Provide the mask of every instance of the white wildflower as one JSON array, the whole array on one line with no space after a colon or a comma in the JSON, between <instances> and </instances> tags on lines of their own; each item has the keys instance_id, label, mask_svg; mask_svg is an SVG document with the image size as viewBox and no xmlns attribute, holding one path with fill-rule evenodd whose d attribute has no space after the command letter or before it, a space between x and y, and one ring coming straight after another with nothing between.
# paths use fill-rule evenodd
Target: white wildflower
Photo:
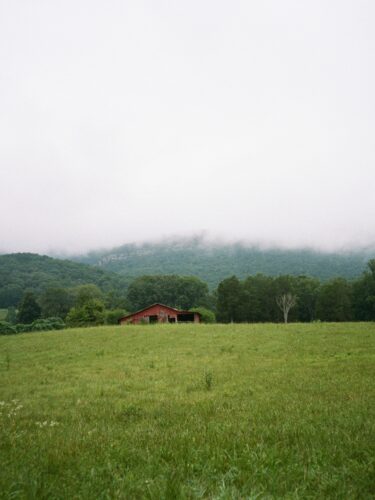
<instances>
[{"instance_id":1,"label":"white wildflower","mask_svg":"<svg viewBox=\"0 0 375 500\"><path fill-rule=\"evenodd\" d=\"M48 420L44 420L46 421L40 422L38 421L34 423L40 428L51 427L53 427L59 425L59 423L55 421L51 420L50 423Z\"/></svg>"}]
</instances>

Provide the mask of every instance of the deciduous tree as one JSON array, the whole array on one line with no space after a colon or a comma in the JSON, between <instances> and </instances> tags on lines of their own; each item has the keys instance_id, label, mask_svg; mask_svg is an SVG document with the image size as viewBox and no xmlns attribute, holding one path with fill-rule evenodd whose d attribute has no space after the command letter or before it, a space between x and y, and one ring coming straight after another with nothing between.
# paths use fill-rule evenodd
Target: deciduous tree
<instances>
[{"instance_id":1,"label":"deciduous tree","mask_svg":"<svg viewBox=\"0 0 375 500\"><path fill-rule=\"evenodd\" d=\"M291 308L295 306L297 301L297 297L296 296L291 294L292 293L286 293L281 295L276 298L276 302L278 306L283 313L284 320L284 324L288 322L288 315Z\"/></svg>"},{"instance_id":2,"label":"deciduous tree","mask_svg":"<svg viewBox=\"0 0 375 500\"><path fill-rule=\"evenodd\" d=\"M31 292L26 292L23 297L18 307L18 317L17 319L19 323L28 324L41 317L41 308L36 300L35 295Z\"/></svg>"}]
</instances>

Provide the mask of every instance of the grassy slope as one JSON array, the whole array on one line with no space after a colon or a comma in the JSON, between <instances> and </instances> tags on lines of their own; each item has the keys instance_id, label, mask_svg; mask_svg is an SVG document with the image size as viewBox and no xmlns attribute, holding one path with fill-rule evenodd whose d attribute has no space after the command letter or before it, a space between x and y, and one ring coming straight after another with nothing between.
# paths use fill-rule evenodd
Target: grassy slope
<instances>
[{"instance_id":1,"label":"grassy slope","mask_svg":"<svg viewBox=\"0 0 375 500\"><path fill-rule=\"evenodd\" d=\"M0 337L0 398L2 405L0 440L0 490L5 498L167 498L194 497L236 498L253 495L295 498L374 498L375 418L375 324L283 325L176 325L137 327L107 327L59 332Z\"/></svg>"}]
</instances>

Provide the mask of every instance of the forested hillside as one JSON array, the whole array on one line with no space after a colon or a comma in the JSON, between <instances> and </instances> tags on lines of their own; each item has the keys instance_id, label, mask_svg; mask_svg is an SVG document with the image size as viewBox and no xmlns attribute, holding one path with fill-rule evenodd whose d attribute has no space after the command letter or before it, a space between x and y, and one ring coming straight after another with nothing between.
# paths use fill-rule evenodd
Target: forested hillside
<instances>
[{"instance_id":1,"label":"forested hillside","mask_svg":"<svg viewBox=\"0 0 375 500\"><path fill-rule=\"evenodd\" d=\"M357 277L364 271L367 261L375 255L375 251L359 251L348 253L324 253L307 250L291 250L273 249L265 250L255 247L250 247L240 244L208 244L199 238L161 242L163 243L128 244L105 252L93 252L83 256L77 256L75 260L96 266L109 271L113 271L129 278L145 275L165 274L194 275L208 283L211 289L216 287L219 282L231 275L235 275L241 279L259 273L272 276L284 274L313 276L322 280L340 276L349 279Z\"/></svg>"},{"instance_id":2,"label":"forested hillside","mask_svg":"<svg viewBox=\"0 0 375 500\"><path fill-rule=\"evenodd\" d=\"M0 307L16 306L26 289L38 295L48 288L58 287L67 288L89 283L97 285L104 293L114 292L119 295L124 295L128 282L126 278L110 272L80 263L67 260L62 260L30 253L20 253L0 256Z\"/></svg>"}]
</instances>

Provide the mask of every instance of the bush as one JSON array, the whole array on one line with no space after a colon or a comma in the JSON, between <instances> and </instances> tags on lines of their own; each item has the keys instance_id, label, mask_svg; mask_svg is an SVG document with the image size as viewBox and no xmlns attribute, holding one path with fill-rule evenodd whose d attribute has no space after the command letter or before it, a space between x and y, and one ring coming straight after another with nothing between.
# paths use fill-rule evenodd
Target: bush
<instances>
[{"instance_id":1,"label":"bush","mask_svg":"<svg viewBox=\"0 0 375 500\"><path fill-rule=\"evenodd\" d=\"M51 323L51 325L53 330L60 330L65 328L66 327L65 323L62 318L58 317L51 317L46 319Z\"/></svg>"},{"instance_id":2,"label":"bush","mask_svg":"<svg viewBox=\"0 0 375 500\"><path fill-rule=\"evenodd\" d=\"M17 333L21 333L30 332L32 331L32 325L30 324L25 324L19 323L15 325L16 331Z\"/></svg>"},{"instance_id":3,"label":"bush","mask_svg":"<svg viewBox=\"0 0 375 500\"><path fill-rule=\"evenodd\" d=\"M84 306L78 307L73 307L69 312L66 318L67 324L71 327L89 326L93 326L97 325L104 324L105 320L104 304L100 301L96 299L90 299Z\"/></svg>"},{"instance_id":4,"label":"bush","mask_svg":"<svg viewBox=\"0 0 375 500\"><path fill-rule=\"evenodd\" d=\"M50 317L52 318L40 319L39 319L33 322L31 326L31 331L41 331L60 330L64 328L65 328L65 324L61 318L55 317Z\"/></svg>"},{"instance_id":5,"label":"bush","mask_svg":"<svg viewBox=\"0 0 375 500\"><path fill-rule=\"evenodd\" d=\"M51 329L48 321L42 319L34 321L31 325L31 331L47 331Z\"/></svg>"},{"instance_id":6,"label":"bush","mask_svg":"<svg viewBox=\"0 0 375 500\"><path fill-rule=\"evenodd\" d=\"M110 325L114 325L118 324L118 320L122 317L129 313L127 313L127 312L122 309L117 309L113 310L110 310L106 311L106 324Z\"/></svg>"},{"instance_id":7,"label":"bush","mask_svg":"<svg viewBox=\"0 0 375 500\"><path fill-rule=\"evenodd\" d=\"M202 307L198 307L190 309L191 312L195 312L200 313L201 317L201 321L204 323L215 323L216 321L215 313L212 311L206 308Z\"/></svg>"},{"instance_id":8,"label":"bush","mask_svg":"<svg viewBox=\"0 0 375 500\"><path fill-rule=\"evenodd\" d=\"M17 332L16 328L9 323L5 321L0 321L0 335L9 335L16 334Z\"/></svg>"},{"instance_id":9,"label":"bush","mask_svg":"<svg viewBox=\"0 0 375 500\"><path fill-rule=\"evenodd\" d=\"M55 317L50 318L42 319L35 320L32 324L25 324L19 323L14 326L15 333L22 333L42 331L60 330L65 328L65 323L61 318Z\"/></svg>"}]
</instances>

